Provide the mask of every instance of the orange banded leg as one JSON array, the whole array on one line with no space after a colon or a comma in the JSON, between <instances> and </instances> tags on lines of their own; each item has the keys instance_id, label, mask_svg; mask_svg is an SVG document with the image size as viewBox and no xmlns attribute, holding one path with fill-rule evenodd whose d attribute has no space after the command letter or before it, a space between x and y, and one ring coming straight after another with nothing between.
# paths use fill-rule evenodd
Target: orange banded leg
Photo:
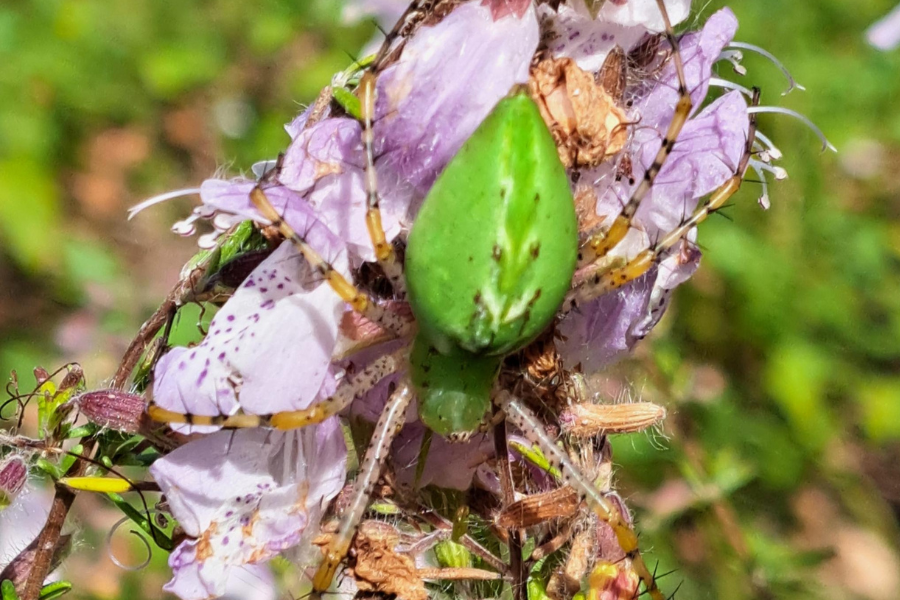
<instances>
[{"instance_id":1,"label":"orange banded leg","mask_svg":"<svg viewBox=\"0 0 900 600\"><path fill-rule=\"evenodd\" d=\"M657 264L666 253L687 236L692 229L722 207L740 188L753 151L753 146L756 139L756 117L752 112L749 116L748 135L744 151L734 175L711 194L704 203L698 206L687 220L664 236L661 240L651 247L639 253L624 266L593 274L576 286L567 296L562 307L564 314L581 304L601 296L608 292L619 288L647 272L653 265ZM751 105L759 104L759 89L754 89Z\"/></svg>"},{"instance_id":2,"label":"orange banded leg","mask_svg":"<svg viewBox=\"0 0 900 600\"><path fill-rule=\"evenodd\" d=\"M391 283L394 293L399 297L405 297L405 284L402 267L391 243L387 241L383 227L380 209L380 199L377 189L377 175L375 167L373 118L375 110L376 79L373 71L368 71L362 78L358 92L361 96L361 101L363 124L363 140L366 157L366 177L367 199L366 224L378 263Z\"/></svg>"},{"instance_id":3,"label":"orange banded leg","mask_svg":"<svg viewBox=\"0 0 900 600\"><path fill-rule=\"evenodd\" d=\"M413 324L411 320L385 309L360 290L342 275L314 249L281 216L271 203L259 185L250 192L250 198L265 219L278 229L285 238L291 241L307 261L342 299L346 302L358 313L399 337L407 337L411 334Z\"/></svg>"},{"instance_id":4,"label":"orange banded leg","mask_svg":"<svg viewBox=\"0 0 900 600\"><path fill-rule=\"evenodd\" d=\"M370 390L385 377L399 370L405 361L406 348L395 353L379 357L364 369L340 384L333 395L304 410L288 411L265 415L259 415L240 413L232 415L216 415L210 416L179 413L151 404L147 409L148 414L152 420L165 423L179 423L206 426L219 426L225 429L268 427L280 430L296 429L319 423L337 414L352 403L355 398Z\"/></svg>"},{"instance_id":5,"label":"orange banded leg","mask_svg":"<svg viewBox=\"0 0 900 600\"><path fill-rule=\"evenodd\" d=\"M564 451L550 438L541 422L524 403L504 390L498 396L497 400L511 422L531 441L538 446L548 460L551 467L558 469L565 483L575 489L597 516L611 527L622 550L631 561L634 569L643 583L651 600L666 600L653 575L647 567L639 550L637 536L616 504L603 495L581 472Z\"/></svg>"},{"instance_id":6,"label":"orange banded leg","mask_svg":"<svg viewBox=\"0 0 900 600\"><path fill-rule=\"evenodd\" d=\"M644 173L642 180L608 230L594 234L583 244L579 251L579 267L587 265L604 256L624 239L630 229L634 217L641 203L651 189L655 179L674 147L677 138L690 115L693 105L687 86L684 70L684 63L663 0L656 0L665 24L665 34L672 51L672 56L678 79L678 90L679 98L672 119L652 164Z\"/></svg>"},{"instance_id":7,"label":"orange banded leg","mask_svg":"<svg viewBox=\"0 0 900 600\"><path fill-rule=\"evenodd\" d=\"M380 475L382 467L395 437L404 422L407 409L413 397L412 387L408 379L404 379L390 397L383 410L373 434L353 487L350 503L343 514L338 531L331 539L325 550L325 556L313 578L313 589L317 592L324 592L329 588L340 564L347 555L354 536L367 507L373 489Z\"/></svg>"}]
</instances>

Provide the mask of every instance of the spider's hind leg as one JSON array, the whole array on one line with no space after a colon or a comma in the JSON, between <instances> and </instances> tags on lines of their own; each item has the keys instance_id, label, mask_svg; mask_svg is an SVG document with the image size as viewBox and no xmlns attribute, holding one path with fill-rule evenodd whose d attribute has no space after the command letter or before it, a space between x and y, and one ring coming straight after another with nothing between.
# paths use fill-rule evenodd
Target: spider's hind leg
<instances>
[{"instance_id":1,"label":"spider's hind leg","mask_svg":"<svg viewBox=\"0 0 900 600\"><path fill-rule=\"evenodd\" d=\"M756 139L756 116L752 112L749 116L748 132L744 152L733 175L696 208L680 225L667 233L658 241L650 247L639 253L623 266L592 274L578 284L568 295L561 309L566 312L585 302L589 301L626 284L641 276L660 261L671 250L687 236L691 230L722 207L740 188L751 157ZM759 89L754 89L751 105L759 105Z\"/></svg>"},{"instance_id":2,"label":"spider's hind leg","mask_svg":"<svg viewBox=\"0 0 900 600\"><path fill-rule=\"evenodd\" d=\"M411 383L405 378L391 395L384 408L373 433L372 438L361 464L358 475L354 483L349 503L342 516L339 528L324 550L325 555L313 578L313 589L317 592L323 592L328 589L341 563L348 553L357 529L367 507L373 489L379 477L393 441L404 421L407 409L414 395Z\"/></svg>"},{"instance_id":3,"label":"spider's hind leg","mask_svg":"<svg viewBox=\"0 0 900 600\"><path fill-rule=\"evenodd\" d=\"M646 170L641 181L608 230L599 232L591 236L582 246L579 251L579 266L589 264L605 256L622 241L631 228L632 222L641 203L650 191L656 177L674 148L677 138L688 119L693 108L693 104L686 82L683 58L666 9L663 0L656 0L665 25L664 33L670 47L678 81L678 99L673 116L652 164Z\"/></svg>"}]
</instances>

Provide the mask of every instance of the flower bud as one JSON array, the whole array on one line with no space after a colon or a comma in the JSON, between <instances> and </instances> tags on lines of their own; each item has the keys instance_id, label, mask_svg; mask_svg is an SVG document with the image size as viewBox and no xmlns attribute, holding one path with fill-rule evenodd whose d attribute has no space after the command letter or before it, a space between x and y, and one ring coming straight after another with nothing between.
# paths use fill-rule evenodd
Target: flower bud
<instances>
[{"instance_id":1,"label":"flower bud","mask_svg":"<svg viewBox=\"0 0 900 600\"><path fill-rule=\"evenodd\" d=\"M42 384L50 378L50 375L48 371L42 367L38 366L33 369L33 374L38 385Z\"/></svg>"},{"instance_id":2,"label":"flower bud","mask_svg":"<svg viewBox=\"0 0 900 600\"><path fill-rule=\"evenodd\" d=\"M84 415L93 423L118 431L133 433L138 433L145 412L146 404L143 398L139 395L112 389L86 392L76 397L73 401Z\"/></svg>"},{"instance_id":3,"label":"flower bud","mask_svg":"<svg viewBox=\"0 0 900 600\"><path fill-rule=\"evenodd\" d=\"M27 479L28 471L26 462L22 457L14 455L0 463L0 510L9 506L14 500L23 487Z\"/></svg>"}]
</instances>

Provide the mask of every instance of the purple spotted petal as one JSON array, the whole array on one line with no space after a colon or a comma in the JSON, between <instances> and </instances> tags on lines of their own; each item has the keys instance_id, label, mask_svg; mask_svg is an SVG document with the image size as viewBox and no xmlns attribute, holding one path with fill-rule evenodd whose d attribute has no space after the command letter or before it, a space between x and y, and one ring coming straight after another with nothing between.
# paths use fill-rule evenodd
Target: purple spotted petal
<instances>
[{"instance_id":1,"label":"purple spotted petal","mask_svg":"<svg viewBox=\"0 0 900 600\"><path fill-rule=\"evenodd\" d=\"M530 6L521 18L512 13L494 22L490 7L476 2L462 4L434 27L423 28L407 44L399 62L387 68L379 77L375 132L378 154L390 169L409 182L424 196L438 174L500 99L506 95L514 84L527 82L531 60L540 38L534 9Z\"/></svg>"},{"instance_id":2,"label":"purple spotted petal","mask_svg":"<svg viewBox=\"0 0 900 600\"><path fill-rule=\"evenodd\" d=\"M290 145L286 153L283 168L277 179L287 187L305 195L305 199L315 214L330 230L351 247L354 255L370 261L375 259L365 222L367 194L365 184L365 157L361 140L362 128L355 119L335 118L321 121L299 134ZM401 230L400 222L406 219L413 191L381 163L376 167L381 201L382 224L388 239L393 239Z\"/></svg>"},{"instance_id":3,"label":"purple spotted petal","mask_svg":"<svg viewBox=\"0 0 900 600\"><path fill-rule=\"evenodd\" d=\"M328 286L318 284L289 242L285 242L253 272L215 317L203 342L194 348L176 348L162 357L155 371L154 398L157 404L171 410L202 415L233 414L239 407L249 413L266 413L305 408L318 398L327 379L343 304Z\"/></svg>"},{"instance_id":4,"label":"purple spotted petal","mask_svg":"<svg viewBox=\"0 0 900 600\"><path fill-rule=\"evenodd\" d=\"M344 485L346 452L343 435L337 419L330 419L317 426L286 433L258 430L220 432L190 443L153 463L151 472L167 497L173 514L192 539L181 544L169 557L174 577L164 588L186 600L203 599L223 595L231 577L241 575L243 565L263 562L317 533L324 508Z\"/></svg>"},{"instance_id":5,"label":"purple spotted petal","mask_svg":"<svg viewBox=\"0 0 900 600\"><path fill-rule=\"evenodd\" d=\"M321 221L307 200L293 190L281 185L266 185L263 189L271 203L278 212L296 231L303 232L305 238L311 246L325 258L335 265L347 259L340 256L345 249L345 243ZM230 180L208 179L201 185L201 198L205 206L225 214L234 215L236 222L251 219L258 222L267 223L250 200L250 192L258 183L240 179Z\"/></svg>"},{"instance_id":6,"label":"purple spotted petal","mask_svg":"<svg viewBox=\"0 0 900 600\"><path fill-rule=\"evenodd\" d=\"M321 178L331 175L339 175L349 170L361 170L364 165L361 144L361 126L355 119L343 118L324 119L298 134L286 151L282 169L279 175L279 181L287 187L302 194L310 190Z\"/></svg>"},{"instance_id":7,"label":"purple spotted petal","mask_svg":"<svg viewBox=\"0 0 900 600\"><path fill-rule=\"evenodd\" d=\"M631 0L627 2L605 2L596 20L592 18L583 3L562 4L556 12L546 5L541 5L539 13L549 32L547 43L553 57L568 57L574 59L582 69L595 72L599 70L610 50L617 46L629 51L650 32L659 32L664 29L656 0ZM673 25L681 22L689 12L690 0L670 0L666 2Z\"/></svg>"}]
</instances>

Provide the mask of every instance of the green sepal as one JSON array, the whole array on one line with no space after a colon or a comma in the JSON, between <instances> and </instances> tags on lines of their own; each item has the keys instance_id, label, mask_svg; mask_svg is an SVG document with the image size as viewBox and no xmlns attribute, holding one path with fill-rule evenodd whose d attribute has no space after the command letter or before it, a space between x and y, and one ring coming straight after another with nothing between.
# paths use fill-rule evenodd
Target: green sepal
<instances>
[{"instance_id":1,"label":"green sepal","mask_svg":"<svg viewBox=\"0 0 900 600\"><path fill-rule=\"evenodd\" d=\"M83 453L84 448L82 444L77 444L70 449L68 454L63 455L60 461L59 466L60 477L65 476L78 460L80 455Z\"/></svg>"},{"instance_id":2,"label":"green sepal","mask_svg":"<svg viewBox=\"0 0 900 600\"><path fill-rule=\"evenodd\" d=\"M347 114L357 120L362 120L362 111L361 102L355 94L342 87L336 87L332 89L333 98L347 113Z\"/></svg>"},{"instance_id":3,"label":"green sepal","mask_svg":"<svg viewBox=\"0 0 900 600\"><path fill-rule=\"evenodd\" d=\"M410 359L412 380L417 393L420 417L425 425L442 436L449 437L456 436L463 437L473 433L484 420L491 407L491 390L502 359L498 357L472 355L461 351L450 355L442 354L420 335L414 341Z\"/></svg>"},{"instance_id":4,"label":"green sepal","mask_svg":"<svg viewBox=\"0 0 900 600\"><path fill-rule=\"evenodd\" d=\"M435 546L435 554L441 566L447 568L464 568L472 566L472 553L462 545L456 542L450 540L446 540L439 543Z\"/></svg>"},{"instance_id":5,"label":"green sepal","mask_svg":"<svg viewBox=\"0 0 900 600\"><path fill-rule=\"evenodd\" d=\"M93 423L89 423L79 427L73 428L66 432L65 439L78 439L91 436L97 433L100 429L100 427Z\"/></svg>"},{"instance_id":6,"label":"green sepal","mask_svg":"<svg viewBox=\"0 0 900 600\"><path fill-rule=\"evenodd\" d=\"M606 2L606 0L584 0L586 8L587 8L592 19L597 19L600 11Z\"/></svg>"},{"instance_id":7,"label":"green sepal","mask_svg":"<svg viewBox=\"0 0 900 600\"><path fill-rule=\"evenodd\" d=\"M67 581L59 581L57 582L49 583L42 588L39 595L39 600L53 600L61 597L71 591L73 587L72 583Z\"/></svg>"},{"instance_id":8,"label":"green sepal","mask_svg":"<svg viewBox=\"0 0 900 600\"><path fill-rule=\"evenodd\" d=\"M4 579L0 584L0 600L20 600L14 585L12 581L8 579Z\"/></svg>"},{"instance_id":9,"label":"green sepal","mask_svg":"<svg viewBox=\"0 0 900 600\"><path fill-rule=\"evenodd\" d=\"M546 583L533 576L527 580L527 598L530 600L550 600L550 596L546 592Z\"/></svg>"},{"instance_id":10,"label":"green sepal","mask_svg":"<svg viewBox=\"0 0 900 600\"><path fill-rule=\"evenodd\" d=\"M402 509L394 503L386 500L383 500L372 503L369 509L377 514L385 516L396 516L402 514Z\"/></svg>"},{"instance_id":11,"label":"green sepal","mask_svg":"<svg viewBox=\"0 0 900 600\"><path fill-rule=\"evenodd\" d=\"M468 505L464 504L457 508L454 514L451 536L451 541L458 542L468 532L469 509Z\"/></svg>"}]
</instances>

